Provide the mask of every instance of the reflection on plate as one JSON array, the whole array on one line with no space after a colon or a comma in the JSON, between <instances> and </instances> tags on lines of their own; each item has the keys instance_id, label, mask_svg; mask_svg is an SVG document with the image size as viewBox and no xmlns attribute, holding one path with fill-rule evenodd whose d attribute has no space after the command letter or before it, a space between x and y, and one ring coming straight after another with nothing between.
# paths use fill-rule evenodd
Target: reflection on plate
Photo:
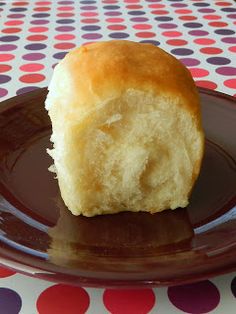
<instances>
[{"instance_id":1,"label":"reflection on plate","mask_svg":"<svg viewBox=\"0 0 236 314\"><path fill-rule=\"evenodd\" d=\"M235 141L236 131L236 105L233 98L216 92L200 89L202 102L203 122L206 135L206 147L202 170L192 195L190 205L185 209L170 210L153 215L146 213L122 213L91 218L73 216L66 208L61 198L56 181L47 169L52 162L45 151L50 146L49 139L51 131L50 123L43 105L47 89L41 89L3 102L0 108L0 257L0 263L16 270L50 280L67 282L80 285L101 286L120 286L171 285L203 279L217 274L236 269L236 145Z\"/></svg>"}]
</instances>

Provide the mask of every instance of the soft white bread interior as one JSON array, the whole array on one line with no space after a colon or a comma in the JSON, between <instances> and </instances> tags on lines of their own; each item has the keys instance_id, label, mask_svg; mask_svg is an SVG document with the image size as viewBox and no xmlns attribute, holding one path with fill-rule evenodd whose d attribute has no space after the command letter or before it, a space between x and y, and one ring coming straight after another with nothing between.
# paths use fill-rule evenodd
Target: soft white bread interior
<instances>
[{"instance_id":1,"label":"soft white bread interior","mask_svg":"<svg viewBox=\"0 0 236 314\"><path fill-rule=\"evenodd\" d=\"M203 154L204 140L201 119L198 93L190 73L177 59L155 46L127 41L112 41L91 44L71 51L55 68L46 102L46 107L52 122L52 132L51 140L55 147L49 152L53 159L62 197L72 214L89 216L126 211L145 211L153 213L168 209L187 206L189 196L199 173Z\"/></svg>"}]
</instances>

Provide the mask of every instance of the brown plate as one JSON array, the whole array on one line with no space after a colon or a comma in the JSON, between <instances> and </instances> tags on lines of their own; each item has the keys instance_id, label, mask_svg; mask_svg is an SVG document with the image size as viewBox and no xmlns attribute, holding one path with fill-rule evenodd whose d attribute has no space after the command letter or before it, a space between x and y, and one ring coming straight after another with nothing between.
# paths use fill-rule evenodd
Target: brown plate
<instances>
[{"instance_id":1,"label":"brown plate","mask_svg":"<svg viewBox=\"0 0 236 314\"><path fill-rule=\"evenodd\" d=\"M16 97L2 103L0 109L0 263L24 273L51 280L89 286L116 286L173 285L202 279L236 269L236 110L235 100L229 96L200 88L204 127L206 135L206 147L202 170L193 192L190 204L188 208L151 215L147 213L123 213L92 218L75 217L66 209L60 197L56 180L47 169L52 162L45 149L50 146L49 140L51 125L44 107L44 102L47 90L41 89Z\"/></svg>"}]
</instances>

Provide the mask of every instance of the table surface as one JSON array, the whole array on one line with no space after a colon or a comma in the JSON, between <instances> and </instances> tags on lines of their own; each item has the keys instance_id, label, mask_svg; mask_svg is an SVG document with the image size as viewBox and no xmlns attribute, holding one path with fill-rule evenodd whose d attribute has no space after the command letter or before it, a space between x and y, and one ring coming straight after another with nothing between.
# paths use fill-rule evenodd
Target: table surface
<instances>
[{"instance_id":1,"label":"table surface","mask_svg":"<svg viewBox=\"0 0 236 314\"><path fill-rule=\"evenodd\" d=\"M55 64L71 49L79 45L100 40L123 39L152 43L166 50L182 61L189 69L197 85L217 90L236 96L236 3L232 0L221 1L213 0L122 0L106 0L100 1L90 0L58 1L60 0L42 1L32 0L26 1L0 0L0 101L24 93L48 85ZM236 314L236 272L194 284L176 287L135 290L96 289L75 287L43 281L18 274L0 267L0 314L36 314L112 313L117 314L166 313L217 313Z\"/></svg>"}]
</instances>

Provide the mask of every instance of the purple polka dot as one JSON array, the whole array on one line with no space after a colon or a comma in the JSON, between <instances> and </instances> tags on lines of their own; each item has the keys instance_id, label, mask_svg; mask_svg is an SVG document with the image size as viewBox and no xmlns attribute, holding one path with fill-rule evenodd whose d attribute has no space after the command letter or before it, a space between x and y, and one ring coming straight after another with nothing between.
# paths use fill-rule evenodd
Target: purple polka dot
<instances>
[{"instance_id":1,"label":"purple polka dot","mask_svg":"<svg viewBox=\"0 0 236 314\"><path fill-rule=\"evenodd\" d=\"M11 51L16 49L18 47L16 45L10 44L4 44L0 45L0 51Z\"/></svg>"},{"instance_id":2,"label":"purple polka dot","mask_svg":"<svg viewBox=\"0 0 236 314\"><path fill-rule=\"evenodd\" d=\"M185 48L178 48L171 50L171 53L179 56L189 55L193 54L193 50Z\"/></svg>"},{"instance_id":3,"label":"purple polka dot","mask_svg":"<svg viewBox=\"0 0 236 314\"><path fill-rule=\"evenodd\" d=\"M11 18L18 19L26 17L25 16L25 14L10 14L6 17Z\"/></svg>"},{"instance_id":4,"label":"purple polka dot","mask_svg":"<svg viewBox=\"0 0 236 314\"><path fill-rule=\"evenodd\" d=\"M225 12L236 12L236 8L228 7L226 8L222 8L221 10Z\"/></svg>"},{"instance_id":5,"label":"purple polka dot","mask_svg":"<svg viewBox=\"0 0 236 314\"><path fill-rule=\"evenodd\" d=\"M87 11L91 10L95 10L98 8L95 6L83 6L79 8L82 10L86 10Z\"/></svg>"},{"instance_id":6,"label":"purple polka dot","mask_svg":"<svg viewBox=\"0 0 236 314\"><path fill-rule=\"evenodd\" d=\"M174 3L170 5L173 7L178 8L182 8L187 6L187 4L179 3Z\"/></svg>"},{"instance_id":7,"label":"purple polka dot","mask_svg":"<svg viewBox=\"0 0 236 314\"><path fill-rule=\"evenodd\" d=\"M60 19L56 21L56 23L61 24L70 24L75 22L75 20L71 19Z\"/></svg>"},{"instance_id":8,"label":"purple polka dot","mask_svg":"<svg viewBox=\"0 0 236 314\"><path fill-rule=\"evenodd\" d=\"M216 286L212 282L208 281L204 281L193 284L190 284L181 286L171 287L168 288L168 296L171 303L179 309L185 312L194 314L207 313L211 311L217 307L220 301L220 294Z\"/></svg>"},{"instance_id":9,"label":"purple polka dot","mask_svg":"<svg viewBox=\"0 0 236 314\"><path fill-rule=\"evenodd\" d=\"M48 13L35 13L37 14L33 14L32 17L37 18L43 18L48 17L51 15Z\"/></svg>"},{"instance_id":10,"label":"purple polka dot","mask_svg":"<svg viewBox=\"0 0 236 314\"><path fill-rule=\"evenodd\" d=\"M188 33L193 36L205 36L209 35L209 32L201 30L191 30L193 31L189 31Z\"/></svg>"},{"instance_id":11,"label":"purple polka dot","mask_svg":"<svg viewBox=\"0 0 236 314\"><path fill-rule=\"evenodd\" d=\"M143 11L137 11L139 10L135 11L129 11L128 14L134 16L143 15L147 14Z\"/></svg>"},{"instance_id":12,"label":"purple polka dot","mask_svg":"<svg viewBox=\"0 0 236 314\"><path fill-rule=\"evenodd\" d=\"M7 3L1 2L0 1L0 6L2 6L6 4Z\"/></svg>"},{"instance_id":13,"label":"purple polka dot","mask_svg":"<svg viewBox=\"0 0 236 314\"><path fill-rule=\"evenodd\" d=\"M102 38L102 35L98 33L86 33L88 34L84 34L83 33L82 38L90 40L94 40Z\"/></svg>"},{"instance_id":14,"label":"purple polka dot","mask_svg":"<svg viewBox=\"0 0 236 314\"><path fill-rule=\"evenodd\" d=\"M47 46L47 45L39 43L35 43L33 44L29 44L24 47L25 49L30 50L41 50L46 48Z\"/></svg>"},{"instance_id":15,"label":"purple polka dot","mask_svg":"<svg viewBox=\"0 0 236 314\"><path fill-rule=\"evenodd\" d=\"M230 14L226 16L229 18L236 19L236 14Z\"/></svg>"},{"instance_id":16,"label":"purple polka dot","mask_svg":"<svg viewBox=\"0 0 236 314\"><path fill-rule=\"evenodd\" d=\"M177 27L177 25L172 23L161 23L160 25L159 23L159 28L168 29L172 29Z\"/></svg>"},{"instance_id":17,"label":"purple polka dot","mask_svg":"<svg viewBox=\"0 0 236 314\"><path fill-rule=\"evenodd\" d=\"M118 16L122 14L121 12L113 11L107 11L109 12L105 12L104 15L109 16Z\"/></svg>"},{"instance_id":18,"label":"purple polka dot","mask_svg":"<svg viewBox=\"0 0 236 314\"><path fill-rule=\"evenodd\" d=\"M225 43L234 44L236 43L236 37L224 37L226 38L222 38L221 41Z\"/></svg>"},{"instance_id":19,"label":"purple polka dot","mask_svg":"<svg viewBox=\"0 0 236 314\"><path fill-rule=\"evenodd\" d=\"M4 313L18 314L20 312L22 305L22 303L21 298L17 292L12 290L13 289L5 288L0 288L0 306L1 312L4 308Z\"/></svg>"},{"instance_id":20,"label":"purple polka dot","mask_svg":"<svg viewBox=\"0 0 236 314\"><path fill-rule=\"evenodd\" d=\"M19 37L17 36L12 36L14 35L10 36L2 36L0 37L0 41L5 42L10 42L19 40Z\"/></svg>"},{"instance_id":21,"label":"purple polka dot","mask_svg":"<svg viewBox=\"0 0 236 314\"><path fill-rule=\"evenodd\" d=\"M63 59L68 52L60 52L55 54L52 56L56 59Z\"/></svg>"},{"instance_id":22,"label":"purple polka dot","mask_svg":"<svg viewBox=\"0 0 236 314\"><path fill-rule=\"evenodd\" d=\"M0 75L0 84L3 84L9 82L11 79L11 77L7 75Z\"/></svg>"},{"instance_id":23,"label":"purple polka dot","mask_svg":"<svg viewBox=\"0 0 236 314\"><path fill-rule=\"evenodd\" d=\"M156 46L159 46L160 44L160 42L159 41L151 40L142 40L139 42L143 43L147 43L152 44Z\"/></svg>"},{"instance_id":24,"label":"purple polka dot","mask_svg":"<svg viewBox=\"0 0 236 314\"><path fill-rule=\"evenodd\" d=\"M106 5L108 6L103 6L104 9L109 10L113 10L120 9L120 6L114 5Z\"/></svg>"},{"instance_id":25,"label":"purple polka dot","mask_svg":"<svg viewBox=\"0 0 236 314\"><path fill-rule=\"evenodd\" d=\"M200 64L200 61L196 59L192 58L180 58L182 59L178 59L186 66L190 66L188 67L192 66L196 66Z\"/></svg>"},{"instance_id":26,"label":"purple polka dot","mask_svg":"<svg viewBox=\"0 0 236 314\"><path fill-rule=\"evenodd\" d=\"M10 11L13 12L20 12L27 11L27 8L22 8L18 7L20 8L11 8Z\"/></svg>"},{"instance_id":27,"label":"purple polka dot","mask_svg":"<svg viewBox=\"0 0 236 314\"><path fill-rule=\"evenodd\" d=\"M2 88L0 88L0 98L1 98L7 95L8 93L8 91L6 89Z\"/></svg>"},{"instance_id":28,"label":"purple polka dot","mask_svg":"<svg viewBox=\"0 0 236 314\"><path fill-rule=\"evenodd\" d=\"M227 76L231 76L236 75L236 67L220 67L216 69L216 72L219 74Z\"/></svg>"},{"instance_id":29,"label":"purple polka dot","mask_svg":"<svg viewBox=\"0 0 236 314\"><path fill-rule=\"evenodd\" d=\"M129 36L129 34L122 32L117 32L109 34L109 37L116 39L121 39L130 37Z\"/></svg>"},{"instance_id":30,"label":"purple polka dot","mask_svg":"<svg viewBox=\"0 0 236 314\"><path fill-rule=\"evenodd\" d=\"M235 298L236 298L236 278L235 276L231 283L231 290Z\"/></svg>"},{"instance_id":31,"label":"purple polka dot","mask_svg":"<svg viewBox=\"0 0 236 314\"><path fill-rule=\"evenodd\" d=\"M214 33L221 35L231 35L236 33L232 30L226 29L218 29L214 31L216 32Z\"/></svg>"},{"instance_id":32,"label":"purple polka dot","mask_svg":"<svg viewBox=\"0 0 236 314\"><path fill-rule=\"evenodd\" d=\"M101 29L101 27L100 26L92 25L87 25L80 28L85 31L96 31Z\"/></svg>"},{"instance_id":33,"label":"purple polka dot","mask_svg":"<svg viewBox=\"0 0 236 314\"><path fill-rule=\"evenodd\" d=\"M49 22L49 20L45 20L41 19L43 20L34 20L30 22L31 24L36 25L42 25L50 23Z\"/></svg>"},{"instance_id":34,"label":"purple polka dot","mask_svg":"<svg viewBox=\"0 0 236 314\"><path fill-rule=\"evenodd\" d=\"M173 18L165 16L161 16L159 17L155 17L155 20L158 21L163 21L164 22L173 20Z\"/></svg>"},{"instance_id":35,"label":"purple polka dot","mask_svg":"<svg viewBox=\"0 0 236 314\"><path fill-rule=\"evenodd\" d=\"M205 7L211 5L208 3L204 3L198 2L200 3L196 2L198 3L193 3L194 6L201 7Z\"/></svg>"},{"instance_id":36,"label":"purple polka dot","mask_svg":"<svg viewBox=\"0 0 236 314\"><path fill-rule=\"evenodd\" d=\"M96 1L88 0L83 0L85 1L80 1L81 4L92 4L96 3Z\"/></svg>"},{"instance_id":37,"label":"purple polka dot","mask_svg":"<svg viewBox=\"0 0 236 314\"><path fill-rule=\"evenodd\" d=\"M225 65L230 63L231 62L228 58L220 57L211 57L205 60L207 61L207 62L214 65Z\"/></svg>"},{"instance_id":38,"label":"purple polka dot","mask_svg":"<svg viewBox=\"0 0 236 314\"><path fill-rule=\"evenodd\" d=\"M38 87L36 86L29 86L21 88L16 91L16 95L18 95L26 93L32 91L36 89L38 89Z\"/></svg>"},{"instance_id":39,"label":"purple polka dot","mask_svg":"<svg viewBox=\"0 0 236 314\"><path fill-rule=\"evenodd\" d=\"M216 11L216 10L208 8L202 8L204 9L199 9L198 12L203 13L212 13Z\"/></svg>"},{"instance_id":40,"label":"purple polka dot","mask_svg":"<svg viewBox=\"0 0 236 314\"><path fill-rule=\"evenodd\" d=\"M59 26L61 27L57 27L56 30L56 31L61 32L69 32L75 30L75 27L71 26Z\"/></svg>"},{"instance_id":41,"label":"purple polka dot","mask_svg":"<svg viewBox=\"0 0 236 314\"><path fill-rule=\"evenodd\" d=\"M142 17L134 17L130 19L132 22L144 22L148 21L148 18Z\"/></svg>"},{"instance_id":42,"label":"purple polka dot","mask_svg":"<svg viewBox=\"0 0 236 314\"><path fill-rule=\"evenodd\" d=\"M69 4L67 5L72 4L75 2L73 1L59 1L58 4L65 5Z\"/></svg>"},{"instance_id":43,"label":"purple polka dot","mask_svg":"<svg viewBox=\"0 0 236 314\"><path fill-rule=\"evenodd\" d=\"M35 61L43 59L46 57L45 54L39 53L29 53L22 56L24 57L21 57L25 60L30 61Z\"/></svg>"},{"instance_id":44,"label":"purple polka dot","mask_svg":"<svg viewBox=\"0 0 236 314\"><path fill-rule=\"evenodd\" d=\"M199 28L203 26L204 25L200 23L188 22L190 23L186 23L182 24L186 27L191 28Z\"/></svg>"}]
</instances>

